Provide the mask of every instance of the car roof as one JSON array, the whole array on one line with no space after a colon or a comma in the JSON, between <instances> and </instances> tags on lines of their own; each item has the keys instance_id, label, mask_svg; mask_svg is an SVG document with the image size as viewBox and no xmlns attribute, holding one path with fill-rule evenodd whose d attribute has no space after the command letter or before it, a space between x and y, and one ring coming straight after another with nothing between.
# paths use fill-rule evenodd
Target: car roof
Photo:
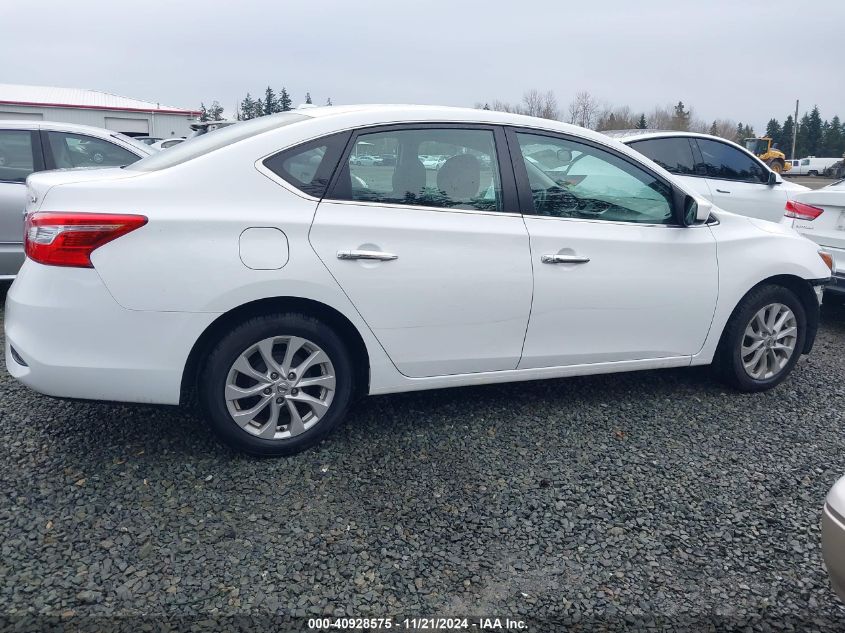
<instances>
[{"instance_id":1,"label":"car roof","mask_svg":"<svg viewBox=\"0 0 845 633\"><path fill-rule=\"evenodd\" d=\"M0 129L44 130L77 133L104 139L115 140L140 150L145 155L151 153L149 146L117 132L103 128L78 124L40 120L0 120Z\"/></svg>"},{"instance_id":2,"label":"car roof","mask_svg":"<svg viewBox=\"0 0 845 633\"><path fill-rule=\"evenodd\" d=\"M609 130L601 132L605 135L625 143L635 140L643 140L656 138L677 137L691 137L707 139L712 139L733 144L737 144L725 138L703 133L673 130L637 129L630 129L626 130Z\"/></svg>"}]
</instances>

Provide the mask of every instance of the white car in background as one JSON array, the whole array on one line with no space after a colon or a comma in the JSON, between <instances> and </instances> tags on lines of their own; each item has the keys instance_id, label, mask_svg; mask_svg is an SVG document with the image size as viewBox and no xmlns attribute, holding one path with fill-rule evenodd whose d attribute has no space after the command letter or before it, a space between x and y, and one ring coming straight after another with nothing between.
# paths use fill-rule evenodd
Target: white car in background
<instances>
[{"instance_id":1,"label":"white car in background","mask_svg":"<svg viewBox=\"0 0 845 633\"><path fill-rule=\"evenodd\" d=\"M833 276L836 283L828 286L826 291L845 295L845 180L841 180L823 188L800 193L787 203L784 223L792 226L796 231L815 242L832 255L834 262Z\"/></svg>"},{"instance_id":2,"label":"white car in background","mask_svg":"<svg viewBox=\"0 0 845 633\"><path fill-rule=\"evenodd\" d=\"M6 369L36 391L59 397L176 404L195 392L212 428L231 446L256 454L287 455L315 444L340 423L356 396L600 373L713 364L724 381L743 391L756 392L777 386L812 347L818 324L821 287L830 280L830 256L786 226L724 213L645 156L599 133L550 120L475 109L402 106L337 106L269 115L207 134L122 169L35 174L28 179L25 264L8 293L5 316ZM578 157L576 173L555 179L547 175L533 147L551 145L550 157ZM374 171L353 161L361 147L395 146L397 162ZM420 157L434 145L444 160L437 170L427 170Z\"/></svg>"},{"instance_id":3,"label":"white car in background","mask_svg":"<svg viewBox=\"0 0 845 633\"><path fill-rule=\"evenodd\" d=\"M175 138L169 138L160 140L155 142L150 145L152 149L159 151L169 148L173 147L185 141L186 139L182 137Z\"/></svg>"},{"instance_id":4,"label":"white car in background","mask_svg":"<svg viewBox=\"0 0 845 633\"><path fill-rule=\"evenodd\" d=\"M808 187L785 180L762 161L740 145L715 136L688 132L645 130L621 130L604 133L635 149L660 165L690 187L722 209L745 216L778 222L782 219L786 202L799 192L808 191Z\"/></svg>"}]
</instances>

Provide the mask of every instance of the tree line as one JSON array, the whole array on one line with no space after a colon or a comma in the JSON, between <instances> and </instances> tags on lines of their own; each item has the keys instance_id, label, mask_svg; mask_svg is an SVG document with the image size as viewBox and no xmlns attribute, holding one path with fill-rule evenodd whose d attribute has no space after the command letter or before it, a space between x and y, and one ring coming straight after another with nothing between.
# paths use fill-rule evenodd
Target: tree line
<instances>
[{"instance_id":1,"label":"tree line","mask_svg":"<svg viewBox=\"0 0 845 633\"><path fill-rule=\"evenodd\" d=\"M275 113L293 110L293 99L286 89L282 87L278 94L269 85L264 92L264 96L257 99L252 98L251 93L247 93L245 97L238 105L236 116L236 120L247 120ZM218 121L223 119L223 109L215 99L209 109L201 102L200 111L200 121L206 121L213 120ZM310 92L306 92L304 104L312 104L313 102ZM331 106L332 102L330 96L324 105Z\"/></svg>"},{"instance_id":2,"label":"tree line","mask_svg":"<svg viewBox=\"0 0 845 633\"><path fill-rule=\"evenodd\" d=\"M709 123L696 115L693 109L680 101L676 105L656 106L647 112L636 112L626 105L615 105L601 102L586 91L578 92L563 110L559 107L554 91L533 89L525 92L521 102L513 103L497 100L476 104L476 108L516 113L564 121L597 131L633 129L677 130L709 134L740 143L746 138L756 137L753 126L727 118L716 119ZM839 157L845 153L845 127L838 116L823 121L817 105L812 110L805 113L799 122L796 146L796 157L812 155L816 156ZM788 115L782 124L773 117L767 125L766 132L788 157L791 153L792 139L795 123L792 115Z\"/></svg>"}]
</instances>

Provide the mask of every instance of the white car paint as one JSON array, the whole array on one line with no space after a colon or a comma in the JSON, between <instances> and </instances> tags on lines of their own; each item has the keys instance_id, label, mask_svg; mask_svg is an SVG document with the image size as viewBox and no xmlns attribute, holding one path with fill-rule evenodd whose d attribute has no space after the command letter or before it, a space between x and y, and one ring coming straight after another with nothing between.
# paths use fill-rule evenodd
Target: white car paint
<instances>
[{"instance_id":1,"label":"white car paint","mask_svg":"<svg viewBox=\"0 0 845 633\"><path fill-rule=\"evenodd\" d=\"M793 168L790 172L791 175L810 175L819 176L823 175L825 169L842 160L842 158L828 157L806 157L793 162Z\"/></svg>"},{"instance_id":2,"label":"white car paint","mask_svg":"<svg viewBox=\"0 0 845 633\"><path fill-rule=\"evenodd\" d=\"M771 174L775 184L719 179L698 175L672 174L682 183L706 198L722 209L742 215L777 222L783 217L786 202L798 193L809 190L809 188L782 178L780 174L775 173L759 159L740 145L727 140L709 135L689 132L635 130L608 133L613 137L627 144L639 141L673 138L700 139L712 140L721 143L758 164L767 174Z\"/></svg>"},{"instance_id":3,"label":"white car paint","mask_svg":"<svg viewBox=\"0 0 845 633\"><path fill-rule=\"evenodd\" d=\"M836 268L834 272L836 284L828 287L829 292L845 293L845 179L820 189L808 191L795 196L795 201L821 209L822 213L812 220L784 218L784 223L793 227L796 231L817 243L833 256Z\"/></svg>"},{"instance_id":4,"label":"white car paint","mask_svg":"<svg viewBox=\"0 0 845 633\"><path fill-rule=\"evenodd\" d=\"M247 303L271 297L293 297L321 303L345 316L361 336L369 361L369 393L375 394L454 386L710 363L727 319L741 298L756 284L778 274L812 281L830 276L814 245L784 226L743 218L713 207L710 223L686 228L530 217L506 209L501 213L406 207L393 209L362 203L320 202L267 171L260 162L283 149L342 130L402 122L480 123L521 126L564 133L608 147L651 170L694 198L705 218L711 207L701 196L630 148L597 133L557 122L482 110L403 106L332 107L296 112L302 121L270 127L285 116L266 117L264 131L180 163L194 144L213 143L228 129L193 140L147 160L169 157L175 164L161 170L123 169L38 174L30 178L28 213L51 210L144 214L148 224L93 251L93 269L46 266L28 259L8 294L5 319L7 368L17 379L40 392L56 396L177 404L189 354L200 335L219 317ZM257 259L256 268L243 263L241 235L257 227L282 232L288 245L286 261ZM390 262L339 261L337 251L364 247L397 252L400 259ZM589 266L542 266L540 256L569 250L591 257ZM231 127L241 135L253 122ZM12 346L27 363L24 367L11 353Z\"/></svg>"}]
</instances>

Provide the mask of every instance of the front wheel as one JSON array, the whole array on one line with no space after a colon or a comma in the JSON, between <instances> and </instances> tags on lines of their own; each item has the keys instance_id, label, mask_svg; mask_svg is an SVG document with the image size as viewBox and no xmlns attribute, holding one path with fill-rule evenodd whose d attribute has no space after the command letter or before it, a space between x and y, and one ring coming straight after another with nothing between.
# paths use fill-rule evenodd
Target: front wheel
<instances>
[{"instance_id":1,"label":"front wheel","mask_svg":"<svg viewBox=\"0 0 845 633\"><path fill-rule=\"evenodd\" d=\"M212 429L229 446L255 455L278 456L295 454L316 444L343 420L351 402L353 390L352 361L344 343L328 326L307 315L290 313L255 317L238 326L222 338L207 357L199 382L199 399Z\"/></svg>"},{"instance_id":2,"label":"front wheel","mask_svg":"<svg viewBox=\"0 0 845 633\"><path fill-rule=\"evenodd\" d=\"M770 389L781 383L793 369L801 354L806 334L806 313L802 304L793 292L783 286L767 285L753 290L738 304L725 329L713 364L723 380L741 391L756 392Z\"/></svg>"},{"instance_id":3,"label":"front wheel","mask_svg":"<svg viewBox=\"0 0 845 633\"><path fill-rule=\"evenodd\" d=\"M773 160L770 165L771 170L779 174L783 173L784 169L784 163L779 160Z\"/></svg>"}]
</instances>

